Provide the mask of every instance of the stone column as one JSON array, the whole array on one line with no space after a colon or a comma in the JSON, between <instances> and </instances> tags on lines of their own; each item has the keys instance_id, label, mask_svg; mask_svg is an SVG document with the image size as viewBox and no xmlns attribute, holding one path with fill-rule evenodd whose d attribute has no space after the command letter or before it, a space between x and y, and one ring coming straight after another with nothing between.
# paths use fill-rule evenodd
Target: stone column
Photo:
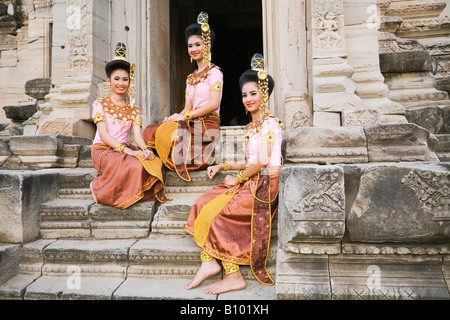
<instances>
[{"instance_id":1,"label":"stone column","mask_svg":"<svg viewBox=\"0 0 450 320\"><path fill-rule=\"evenodd\" d=\"M146 43L146 60L147 66L145 71L147 75L145 100L146 98L147 115L143 122L152 123L159 123L166 117L170 115L170 1L150 0L148 6L148 17L145 24L147 32Z\"/></svg>"},{"instance_id":2,"label":"stone column","mask_svg":"<svg viewBox=\"0 0 450 320\"><path fill-rule=\"evenodd\" d=\"M274 0L263 0L264 40L266 67L268 71L275 79L276 86L271 103L272 112L285 122L286 130L289 130L312 125L312 110L308 82L308 51L309 45L306 28L306 6L305 1L289 0L278 1Z\"/></svg>"},{"instance_id":3,"label":"stone column","mask_svg":"<svg viewBox=\"0 0 450 320\"><path fill-rule=\"evenodd\" d=\"M97 88L98 84L105 81L104 68L106 54L109 47L109 22L110 2L106 0L69 0L67 4L67 25L68 53L65 79L59 93L55 94L43 108L46 114L39 121L37 133L41 135L56 134L93 138L95 133L95 127L91 119L92 105L97 97Z\"/></svg>"},{"instance_id":4,"label":"stone column","mask_svg":"<svg viewBox=\"0 0 450 320\"><path fill-rule=\"evenodd\" d=\"M342 125L341 118L341 114L345 111L352 111L365 110L368 108L361 99L355 93L357 86L352 77L354 70L347 62L346 43L344 25L344 11L343 0L311 0L310 7L312 38L312 46L314 94L313 98L314 110L314 126L323 127L334 127Z\"/></svg>"},{"instance_id":5,"label":"stone column","mask_svg":"<svg viewBox=\"0 0 450 320\"><path fill-rule=\"evenodd\" d=\"M407 123L405 116L405 110L402 105L387 98L389 90L380 71L379 58L378 31L380 22L376 0L344 0L346 45L348 54L348 63L355 69L352 78L358 86L356 93L364 102L369 109L357 114L344 112L343 119L344 125L362 125L369 126L380 123L386 124L393 123Z\"/></svg>"}]
</instances>

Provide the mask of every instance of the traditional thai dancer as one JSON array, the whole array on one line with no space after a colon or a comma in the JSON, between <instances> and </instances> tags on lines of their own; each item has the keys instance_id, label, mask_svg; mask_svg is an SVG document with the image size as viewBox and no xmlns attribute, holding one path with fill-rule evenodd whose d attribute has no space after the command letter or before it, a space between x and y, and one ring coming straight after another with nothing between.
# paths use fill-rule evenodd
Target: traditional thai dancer
<instances>
[{"instance_id":1,"label":"traditional thai dancer","mask_svg":"<svg viewBox=\"0 0 450 320\"><path fill-rule=\"evenodd\" d=\"M126 46L122 43L118 43L115 49L115 59L108 63L105 68L110 89L110 95L97 99L93 105L93 117L97 130L91 151L92 159L99 176L92 181L90 186L94 199L97 203L125 209L139 201L156 201L165 202L169 201L165 193L165 169L162 162L147 145L143 138L142 131L142 118L141 111L134 103L134 74L137 67L126 60ZM128 139L131 129L137 147L131 144Z\"/></svg>"},{"instance_id":2,"label":"traditional thai dancer","mask_svg":"<svg viewBox=\"0 0 450 320\"><path fill-rule=\"evenodd\" d=\"M144 131L144 137L148 146L155 150L168 169L175 171L183 180L190 181L189 171L204 170L215 162L214 141L219 138L220 130L220 105L222 97L223 75L219 68L211 62L211 50L215 38L215 34L208 24L208 15L202 12L198 17L197 23L191 24L185 31L188 50L191 60L197 64L197 70L187 77L186 96L185 107L181 113L177 113L165 119L163 123L148 126Z\"/></svg>"},{"instance_id":3,"label":"traditional thai dancer","mask_svg":"<svg viewBox=\"0 0 450 320\"><path fill-rule=\"evenodd\" d=\"M244 144L246 159L244 164L236 163L225 163L209 167L206 172L211 180L219 171L238 170L237 176L226 176L224 185L216 186L195 201L188 219L185 231L194 236L195 242L202 248L201 257L201 266L193 280L185 287L188 291L198 286L206 279L217 274L222 270L217 260L221 260L226 274L225 278L205 288L203 292L213 295L246 288L246 284L238 265L250 265L253 273L259 282L265 285L273 285L274 281L269 274L266 267L269 248L272 220L277 210L279 174L282 163L282 122L270 114L268 101L274 87L274 80L264 70L263 56L258 54L252 58L252 69L245 72L240 79L243 103L253 120L245 129Z\"/></svg>"}]
</instances>

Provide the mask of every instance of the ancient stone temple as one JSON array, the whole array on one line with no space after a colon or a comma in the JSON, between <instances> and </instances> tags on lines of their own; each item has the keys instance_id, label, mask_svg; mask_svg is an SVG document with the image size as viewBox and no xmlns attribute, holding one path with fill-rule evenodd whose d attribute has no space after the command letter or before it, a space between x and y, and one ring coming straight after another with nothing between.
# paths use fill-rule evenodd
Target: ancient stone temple
<instances>
[{"instance_id":1,"label":"ancient stone temple","mask_svg":"<svg viewBox=\"0 0 450 320\"><path fill-rule=\"evenodd\" d=\"M0 103L0 299L259 299L270 300L393 299L450 299L450 1L444 0L94 0L1 0L0 5L0 84L3 91ZM281 173L278 214L274 220L268 267L276 283L272 288L260 285L249 268L241 268L248 285L244 291L208 297L200 288L189 292L183 288L200 264L199 248L183 230L194 199L223 181L224 173L210 181L204 172L195 172L190 183L182 181L174 174L168 173L167 190L173 201L165 204L139 203L124 212L94 203L88 185L97 174L89 154L95 129L92 118L92 103L106 92L104 66L112 57L115 43L127 43L129 60L137 65L136 103L144 113L144 126L158 122L184 106L186 76L193 71L184 41L184 28L195 20L200 11L207 11L217 39L213 52L213 62L221 67L225 77L221 140L216 142L216 162L242 160L243 127L235 122L245 116L237 83L240 74L247 69L253 53L264 53L268 70L277 84L269 107L285 124L284 165Z\"/></svg>"}]
</instances>

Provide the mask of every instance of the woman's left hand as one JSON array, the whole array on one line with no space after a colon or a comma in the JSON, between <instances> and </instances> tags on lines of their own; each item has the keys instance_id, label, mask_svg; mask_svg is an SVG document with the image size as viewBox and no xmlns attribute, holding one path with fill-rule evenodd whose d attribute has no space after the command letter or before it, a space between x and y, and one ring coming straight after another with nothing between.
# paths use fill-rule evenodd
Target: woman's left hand
<instances>
[{"instance_id":1,"label":"woman's left hand","mask_svg":"<svg viewBox=\"0 0 450 320\"><path fill-rule=\"evenodd\" d=\"M148 149L147 149L143 151L143 157L144 155L143 159L146 160L152 160L156 157L155 156L152 150Z\"/></svg>"}]
</instances>

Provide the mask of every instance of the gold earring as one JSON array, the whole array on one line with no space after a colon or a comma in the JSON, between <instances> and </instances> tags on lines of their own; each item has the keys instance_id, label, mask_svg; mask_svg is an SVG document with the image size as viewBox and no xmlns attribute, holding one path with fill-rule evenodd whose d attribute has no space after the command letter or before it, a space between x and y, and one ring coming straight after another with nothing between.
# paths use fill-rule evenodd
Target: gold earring
<instances>
[{"instance_id":1,"label":"gold earring","mask_svg":"<svg viewBox=\"0 0 450 320\"><path fill-rule=\"evenodd\" d=\"M191 55L190 59L192 65L193 62L193 57Z\"/></svg>"}]
</instances>

